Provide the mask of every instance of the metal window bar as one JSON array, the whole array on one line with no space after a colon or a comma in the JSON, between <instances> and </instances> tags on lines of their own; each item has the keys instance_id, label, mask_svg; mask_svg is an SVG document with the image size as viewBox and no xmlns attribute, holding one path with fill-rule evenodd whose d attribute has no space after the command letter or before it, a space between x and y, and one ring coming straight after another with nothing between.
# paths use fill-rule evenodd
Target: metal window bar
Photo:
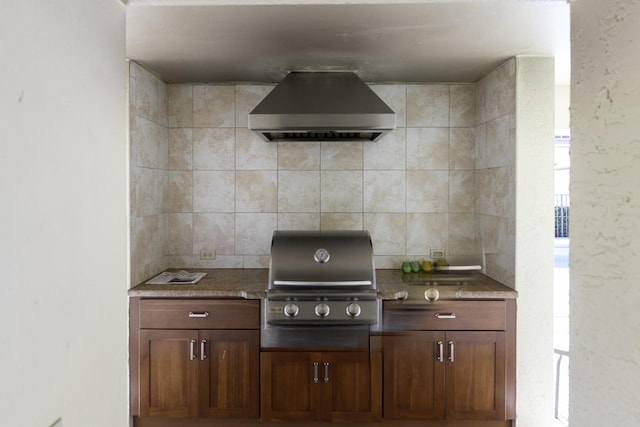
<instances>
[{"instance_id":1,"label":"metal window bar","mask_svg":"<svg viewBox=\"0 0 640 427\"><path fill-rule=\"evenodd\" d=\"M570 200L568 194L555 194L555 237L558 238L565 237L569 237L569 206Z\"/></svg>"},{"instance_id":2,"label":"metal window bar","mask_svg":"<svg viewBox=\"0 0 640 427\"><path fill-rule=\"evenodd\" d=\"M554 353L559 356L556 365L555 391L555 398L554 417L559 420L559 408L560 386L560 378L561 366L564 356L569 360L569 352L564 350L554 349Z\"/></svg>"}]
</instances>

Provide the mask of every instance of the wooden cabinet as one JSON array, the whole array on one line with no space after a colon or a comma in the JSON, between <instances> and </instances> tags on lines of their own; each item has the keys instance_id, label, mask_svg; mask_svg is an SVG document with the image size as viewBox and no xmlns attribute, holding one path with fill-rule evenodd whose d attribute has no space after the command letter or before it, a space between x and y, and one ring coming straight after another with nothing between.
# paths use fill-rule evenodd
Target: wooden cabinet
<instances>
[{"instance_id":1,"label":"wooden cabinet","mask_svg":"<svg viewBox=\"0 0 640 427\"><path fill-rule=\"evenodd\" d=\"M419 310L415 307L403 306L401 302L385 303L384 312L386 324L392 331L383 335L384 417L388 419L423 420L506 420L515 418L515 332L513 328L515 321L515 302L497 301L456 301L430 305L425 309Z\"/></svg>"},{"instance_id":2,"label":"wooden cabinet","mask_svg":"<svg viewBox=\"0 0 640 427\"><path fill-rule=\"evenodd\" d=\"M135 323L131 332L131 404L132 415L143 417L259 417L259 301L241 300L147 300L131 299L131 322Z\"/></svg>"},{"instance_id":3,"label":"wooden cabinet","mask_svg":"<svg viewBox=\"0 0 640 427\"><path fill-rule=\"evenodd\" d=\"M381 369L380 351L328 351L318 352L296 351L271 351L261 353L261 416L263 421L335 421L354 422L379 421L381 417Z\"/></svg>"}]
</instances>

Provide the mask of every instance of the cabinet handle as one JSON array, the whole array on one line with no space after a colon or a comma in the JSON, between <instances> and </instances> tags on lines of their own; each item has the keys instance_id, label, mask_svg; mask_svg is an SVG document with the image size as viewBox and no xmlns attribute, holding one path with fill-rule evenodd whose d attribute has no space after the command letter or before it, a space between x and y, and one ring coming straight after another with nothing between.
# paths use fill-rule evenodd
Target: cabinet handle
<instances>
[{"instance_id":1,"label":"cabinet handle","mask_svg":"<svg viewBox=\"0 0 640 427\"><path fill-rule=\"evenodd\" d=\"M437 343L438 349L438 353L437 360L440 362L444 362L444 345L443 341L438 341Z\"/></svg>"},{"instance_id":2,"label":"cabinet handle","mask_svg":"<svg viewBox=\"0 0 640 427\"><path fill-rule=\"evenodd\" d=\"M324 362L324 382L327 383L329 382L329 362Z\"/></svg>"},{"instance_id":3,"label":"cabinet handle","mask_svg":"<svg viewBox=\"0 0 640 427\"><path fill-rule=\"evenodd\" d=\"M200 343L200 360L203 361L207 359L207 356L205 350L205 345L207 342L208 341L203 339Z\"/></svg>"},{"instance_id":4,"label":"cabinet handle","mask_svg":"<svg viewBox=\"0 0 640 427\"><path fill-rule=\"evenodd\" d=\"M196 358L196 356L194 350L195 345L196 341L197 340L190 340L190 360L195 360Z\"/></svg>"},{"instance_id":5,"label":"cabinet handle","mask_svg":"<svg viewBox=\"0 0 640 427\"><path fill-rule=\"evenodd\" d=\"M202 312L189 312L188 315L189 318L206 318L208 317L210 313L206 311Z\"/></svg>"},{"instance_id":6,"label":"cabinet handle","mask_svg":"<svg viewBox=\"0 0 640 427\"><path fill-rule=\"evenodd\" d=\"M314 370L314 376L313 381L314 383L318 383L319 379L318 374L318 367L319 363L317 362L313 362Z\"/></svg>"},{"instance_id":7,"label":"cabinet handle","mask_svg":"<svg viewBox=\"0 0 640 427\"><path fill-rule=\"evenodd\" d=\"M454 343L453 341L449 341L448 343L449 347L449 354L448 359L450 362L454 362Z\"/></svg>"},{"instance_id":8,"label":"cabinet handle","mask_svg":"<svg viewBox=\"0 0 640 427\"><path fill-rule=\"evenodd\" d=\"M453 313L435 313L435 317L439 319L454 319L456 318L456 314L452 312Z\"/></svg>"}]
</instances>

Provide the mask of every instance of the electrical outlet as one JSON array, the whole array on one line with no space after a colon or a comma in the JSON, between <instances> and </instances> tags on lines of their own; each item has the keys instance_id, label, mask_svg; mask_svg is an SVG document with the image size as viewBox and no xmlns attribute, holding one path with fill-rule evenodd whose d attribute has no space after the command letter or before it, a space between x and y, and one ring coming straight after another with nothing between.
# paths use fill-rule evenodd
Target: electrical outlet
<instances>
[{"instance_id":1,"label":"electrical outlet","mask_svg":"<svg viewBox=\"0 0 640 427\"><path fill-rule=\"evenodd\" d=\"M430 252L430 258L433 259L437 259L444 258L445 256L445 250L443 249L431 249Z\"/></svg>"},{"instance_id":2,"label":"electrical outlet","mask_svg":"<svg viewBox=\"0 0 640 427\"><path fill-rule=\"evenodd\" d=\"M215 260L216 254L216 253L215 249L211 250L202 250L200 253L200 259L203 260Z\"/></svg>"}]
</instances>

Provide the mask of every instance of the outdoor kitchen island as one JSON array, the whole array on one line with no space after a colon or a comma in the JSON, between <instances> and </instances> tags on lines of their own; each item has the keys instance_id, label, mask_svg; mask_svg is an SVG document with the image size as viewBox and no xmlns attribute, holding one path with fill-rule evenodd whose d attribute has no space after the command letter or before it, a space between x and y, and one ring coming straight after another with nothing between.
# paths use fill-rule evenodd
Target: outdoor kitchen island
<instances>
[{"instance_id":1,"label":"outdoor kitchen island","mask_svg":"<svg viewBox=\"0 0 640 427\"><path fill-rule=\"evenodd\" d=\"M515 312L517 292L483 275L475 274L471 279L450 274L404 273L400 270L377 270L377 293L382 302L381 327L370 332L369 349L349 348L260 349L261 305L267 292L268 269L197 269L208 274L196 285L139 285L130 289L130 404L135 426L244 426L270 423L261 419L265 403L274 401L267 394L279 396L278 403L291 405L293 425L339 421L345 425L484 427L511 426L515 415ZM286 373L284 381L276 382L265 370L266 359L282 361L285 365L269 372ZM333 393L341 400L337 405L354 405L349 416L345 406L332 411ZM279 414L287 414L287 407L280 407ZM314 361L320 364L314 373ZM358 412L366 414L358 421Z\"/></svg>"}]
</instances>

